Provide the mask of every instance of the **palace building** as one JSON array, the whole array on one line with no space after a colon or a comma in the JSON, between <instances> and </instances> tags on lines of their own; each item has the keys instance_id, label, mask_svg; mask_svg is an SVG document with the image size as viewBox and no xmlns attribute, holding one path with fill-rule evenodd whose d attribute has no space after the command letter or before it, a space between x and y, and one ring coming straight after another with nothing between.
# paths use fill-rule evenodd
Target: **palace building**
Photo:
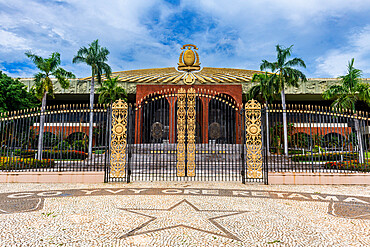
<instances>
[{"instance_id":1,"label":"palace building","mask_svg":"<svg viewBox=\"0 0 370 247\"><path fill-rule=\"evenodd\" d=\"M165 179L174 180L232 180L268 182L268 173L293 171L298 172L336 172L348 167L347 163L343 166L333 166L330 162L360 160L362 170L366 171L365 161L369 143L370 124L367 112L360 111L356 114L349 112L335 112L328 107L331 102L323 100L321 95L330 86L338 83L338 79L328 78L316 78L300 83L299 88L286 88L287 110L283 111L278 99L267 109L255 100L247 101L246 94L253 85L251 81L254 74L265 72L245 69L202 67L197 46L190 44L182 46L176 67L143 69L113 72L111 78L118 78L119 84L128 93L128 102L118 101L108 106L97 104L92 111L88 105L91 77L73 79L68 89L62 89L57 83L54 88L55 98L47 100L48 108L43 112L38 108L6 114L2 117L3 143L1 150L8 156L36 157L43 162L45 167L60 170L105 170L104 181L124 181ZM31 88L34 82L32 78L22 78L21 82ZM287 119L287 130L283 131L283 118ZM28 166L35 166L36 161Z\"/></svg>"},{"instance_id":2,"label":"palace building","mask_svg":"<svg viewBox=\"0 0 370 247\"><path fill-rule=\"evenodd\" d=\"M129 102L136 103L140 102L151 94L174 89L182 85L188 86L191 85L200 90L229 95L239 105L244 98L244 96L252 85L251 80L254 73L261 73L261 71L242 69L202 67L200 61L196 46L192 45L184 45L177 67L141 69L115 72L113 72L111 77L118 77L119 83L128 93ZM287 103L311 103L321 105L328 105L330 102L323 101L321 95L329 86L337 83L339 79L333 78L309 78L307 82L302 82L298 88L287 88L286 93ZM55 85L55 98L48 98L48 105L71 104L85 104L89 102L90 83L91 77L71 79L71 86L67 89L62 89L59 85ZM21 78L20 81L26 85L29 90L33 85L33 78ZM183 60L185 55L191 55L190 62L194 61L193 66L187 66ZM366 82L370 82L370 79L362 79ZM95 95L95 103L99 95ZM96 84L96 89L100 86Z\"/></svg>"},{"instance_id":3,"label":"palace building","mask_svg":"<svg viewBox=\"0 0 370 247\"><path fill-rule=\"evenodd\" d=\"M153 142L155 128L163 130L160 140L172 143L176 143L178 101L179 91L185 98L194 97L196 143L207 143L211 140L216 139L220 142L241 142L239 132L241 126L238 110L242 108L246 93L253 85L251 81L253 74L263 72L254 70L223 68L202 67L196 45L183 45L177 67L143 69L113 72L111 78L118 77L119 85L125 89L128 94L128 101L138 106L139 110L135 112L135 123L139 126L135 127L135 143ZM299 88L287 88L286 93L287 103L296 104L329 105L329 101L322 100L321 93L339 80L332 78L314 78L301 83ZM55 99L48 99L48 105L87 104L89 97L91 77L72 79L70 89L61 89L59 84L55 84ZM33 85L33 79L24 79L20 80L30 89ZM294 132L308 133L307 128L299 126ZM216 136L221 130L225 133L220 137ZM96 104L98 95L94 95ZM227 131L234 130L226 136ZM343 131L347 131L345 126Z\"/></svg>"},{"instance_id":4,"label":"palace building","mask_svg":"<svg viewBox=\"0 0 370 247\"><path fill-rule=\"evenodd\" d=\"M119 85L125 89L128 94L128 101L142 107L136 114L136 123L144 128L137 128L135 142L150 142L153 135L149 132L156 126L164 129L163 137L171 143L175 143L176 135L177 96L179 89L184 90L186 95L190 88L197 94L195 104L197 109L196 120L197 142L208 143L210 130L222 127L217 124L216 117L227 120L227 126L223 126L224 131L235 125L236 133L238 133L240 123L237 116L222 116L228 107L240 109L248 91L253 85L251 81L253 74L263 72L254 70L223 68L201 67L198 49L195 45L190 44L182 46L177 67L143 69L113 72L111 78L118 77ZM329 105L330 101L324 101L320 95L331 85L337 83L339 79L329 78L313 78L300 84L299 88L287 88L286 93L287 104L296 104ZM70 89L62 89L57 83L55 87L55 99L48 99L48 105L87 104L89 97L91 77L72 79ZM33 85L33 79L24 79L20 80L30 89ZM148 119L149 112L144 116L145 111L153 111L155 117ZM220 98L228 104L219 104L215 97ZM155 105L143 103L160 99L155 101ZM96 104L98 95L96 93L95 98ZM301 128L303 133L307 131ZM158 126L159 121L162 125ZM147 131L148 133L141 133Z\"/></svg>"}]
</instances>

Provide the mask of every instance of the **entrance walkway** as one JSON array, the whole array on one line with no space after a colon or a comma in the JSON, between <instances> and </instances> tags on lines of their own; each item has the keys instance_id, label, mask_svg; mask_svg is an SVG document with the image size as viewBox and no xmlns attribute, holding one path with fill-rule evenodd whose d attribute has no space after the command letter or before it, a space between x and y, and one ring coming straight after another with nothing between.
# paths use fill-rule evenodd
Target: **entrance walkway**
<instances>
[{"instance_id":1,"label":"entrance walkway","mask_svg":"<svg viewBox=\"0 0 370 247\"><path fill-rule=\"evenodd\" d=\"M0 184L0 246L140 246L366 246L370 241L370 186L278 186L255 184L244 185L239 182L137 182L128 184Z\"/></svg>"}]
</instances>

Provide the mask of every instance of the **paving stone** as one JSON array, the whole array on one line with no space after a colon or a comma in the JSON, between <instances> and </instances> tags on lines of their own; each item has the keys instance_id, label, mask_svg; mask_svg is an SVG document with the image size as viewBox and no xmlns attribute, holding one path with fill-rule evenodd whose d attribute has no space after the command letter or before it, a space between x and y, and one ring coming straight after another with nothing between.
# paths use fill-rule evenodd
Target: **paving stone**
<instances>
[{"instance_id":1,"label":"paving stone","mask_svg":"<svg viewBox=\"0 0 370 247\"><path fill-rule=\"evenodd\" d=\"M231 182L143 182L126 184L0 184L0 235L0 246L367 246L370 241L370 186L269 186L257 184L244 184Z\"/></svg>"}]
</instances>

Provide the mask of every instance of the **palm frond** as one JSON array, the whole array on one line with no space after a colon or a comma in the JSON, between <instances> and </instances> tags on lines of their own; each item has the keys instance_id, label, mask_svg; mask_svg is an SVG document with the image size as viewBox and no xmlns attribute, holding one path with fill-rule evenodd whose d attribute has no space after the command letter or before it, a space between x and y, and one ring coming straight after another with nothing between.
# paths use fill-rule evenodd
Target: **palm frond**
<instances>
[{"instance_id":1,"label":"palm frond","mask_svg":"<svg viewBox=\"0 0 370 247\"><path fill-rule=\"evenodd\" d=\"M46 72L48 71L48 68L46 59L43 58L29 51L30 52L26 52L25 54L35 65L39 70Z\"/></svg>"},{"instance_id":2,"label":"palm frond","mask_svg":"<svg viewBox=\"0 0 370 247\"><path fill-rule=\"evenodd\" d=\"M370 105L370 84L361 82L362 83L357 84L357 88L356 86L355 90L358 94L358 98L363 101L369 105Z\"/></svg>"},{"instance_id":3,"label":"palm frond","mask_svg":"<svg viewBox=\"0 0 370 247\"><path fill-rule=\"evenodd\" d=\"M370 88L369 84L363 83L360 77L361 77L362 71L358 69L354 68L354 59L352 58L349 62L347 68L347 74L339 77L340 81L340 85L334 85L327 89L323 94L323 99L332 99L336 98L331 106L335 109L350 109L355 111L355 103L359 100L363 101L369 105L370 105Z\"/></svg>"},{"instance_id":4,"label":"palm frond","mask_svg":"<svg viewBox=\"0 0 370 247\"><path fill-rule=\"evenodd\" d=\"M49 57L45 59L30 52L27 52L26 55L28 57L34 62L41 72L37 73L35 76L35 82L34 91L37 98L42 99L45 92L54 97L54 87L52 81L50 77L51 75L56 77L62 88L69 88L69 82L65 77L71 78L75 78L74 74L63 69L63 68L59 67L61 62L60 54L57 52L52 53Z\"/></svg>"},{"instance_id":5,"label":"palm frond","mask_svg":"<svg viewBox=\"0 0 370 247\"><path fill-rule=\"evenodd\" d=\"M86 62L87 55L89 54L89 50L85 47L81 47L77 52L77 53L76 57L75 55L72 61L73 63L77 63Z\"/></svg>"},{"instance_id":6,"label":"palm frond","mask_svg":"<svg viewBox=\"0 0 370 247\"><path fill-rule=\"evenodd\" d=\"M37 67L37 64L40 64L44 62L44 59L41 57L35 54L34 54L30 51L29 51L25 53L26 56L31 59L31 60Z\"/></svg>"},{"instance_id":7,"label":"palm frond","mask_svg":"<svg viewBox=\"0 0 370 247\"><path fill-rule=\"evenodd\" d=\"M288 61L283 65L287 67L295 66L299 66L305 68L306 68L305 62L300 58L293 58L293 59Z\"/></svg>"},{"instance_id":8,"label":"palm frond","mask_svg":"<svg viewBox=\"0 0 370 247\"><path fill-rule=\"evenodd\" d=\"M307 81L307 79L305 75L300 71L299 70L288 67L284 67L283 69L282 67L281 73L283 77L285 82L284 84L288 86L298 87L299 85L299 80L306 81Z\"/></svg>"},{"instance_id":9,"label":"palm frond","mask_svg":"<svg viewBox=\"0 0 370 247\"><path fill-rule=\"evenodd\" d=\"M43 73L40 72L34 75L34 78L35 76L34 81L37 83L41 83L41 81L44 77L45 78L46 75Z\"/></svg>"},{"instance_id":10,"label":"palm frond","mask_svg":"<svg viewBox=\"0 0 370 247\"><path fill-rule=\"evenodd\" d=\"M354 59L352 58L347 67L347 74L343 76L338 77L340 80L341 78L341 83L351 91L358 83L362 83L361 82L362 71L358 69L354 68Z\"/></svg>"},{"instance_id":11,"label":"palm frond","mask_svg":"<svg viewBox=\"0 0 370 247\"><path fill-rule=\"evenodd\" d=\"M284 47L279 45L276 45L277 57L277 61L278 67L282 67L285 63L286 59L291 56L291 50L293 46L292 44L290 47L284 49Z\"/></svg>"},{"instance_id":12,"label":"palm frond","mask_svg":"<svg viewBox=\"0 0 370 247\"><path fill-rule=\"evenodd\" d=\"M256 98L260 93L260 86L258 85L254 85L256 86L252 86L249 90L246 96L247 97L246 100L248 101L252 99L256 99Z\"/></svg>"},{"instance_id":13,"label":"palm frond","mask_svg":"<svg viewBox=\"0 0 370 247\"><path fill-rule=\"evenodd\" d=\"M54 52L47 60L48 60L50 68L49 70L52 71L58 68L61 62L60 55L58 52Z\"/></svg>"},{"instance_id":14,"label":"palm frond","mask_svg":"<svg viewBox=\"0 0 370 247\"><path fill-rule=\"evenodd\" d=\"M342 94L335 100L334 101L331 106L335 111L339 111L340 112L344 110L348 110L349 109L355 111L355 108L356 96L352 94Z\"/></svg>"},{"instance_id":15,"label":"palm frond","mask_svg":"<svg viewBox=\"0 0 370 247\"><path fill-rule=\"evenodd\" d=\"M111 72L111 68L110 67L106 62L108 59L107 55L108 57L109 52L107 48L103 47L100 46L99 43L98 39L92 42L87 46L89 47L82 47L78 50L77 55L73 58L73 62L75 63L79 63L80 62L85 63L90 66L91 66L92 73L92 77L97 77L97 81L100 86L101 84L101 78L104 72L108 78Z\"/></svg>"},{"instance_id":16,"label":"palm frond","mask_svg":"<svg viewBox=\"0 0 370 247\"><path fill-rule=\"evenodd\" d=\"M334 98L339 96L340 95L347 94L349 93L348 90L341 85L331 85L327 90L323 92L322 97L326 100L330 100Z\"/></svg>"},{"instance_id":17,"label":"palm frond","mask_svg":"<svg viewBox=\"0 0 370 247\"><path fill-rule=\"evenodd\" d=\"M127 100L127 94L125 90L121 87L118 84L118 76L114 78L110 78L102 82L102 86L97 90L100 93L99 98L99 103L110 103L115 101L119 99Z\"/></svg>"},{"instance_id":18,"label":"palm frond","mask_svg":"<svg viewBox=\"0 0 370 247\"><path fill-rule=\"evenodd\" d=\"M107 78L110 77L112 71L110 66L106 63L99 63L99 64L101 68L103 72L104 70L104 74L105 73Z\"/></svg>"},{"instance_id":19,"label":"palm frond","mask_svg":"<svg viewBox=\"0 0 370 247\"><path fill-rule=\"evenodd\" d=\"M75 75L71 72L67 71L64 69L60 67L58 68L54 71L53 70L53 75L56 76L58 75L63 76L67 78L73 79L74 77L75 79Z\"/></svg>"},{"instance_id":20,"label":"palm frond","mask_svg":"<svg viewBox=\"0 0 370 247\"><path fill-rule=\"evenodd\" d=\"M262 62L260 66L260 70L263 71L267 69L269 69L273 72L275 72L277 68L277 64L275 62L273 63L269 62L266 60L262 60Z\"/></svg>"},{"instance_id":21,"label":"palm frond","mask_svg":"<svg viewBox=\"0 0 370 247\"><path fill-rule=\"evenodd\" d=\"M256 98L260 93L263 100L264 98L264 101L272 101L277 92L277 88L275 85L275 79L276 75L274 74L268 74L267 72L263 74L254 74L252 78L252 82L257 82L258 84L252 87L249 91L247 95L247 99L249 100L255 98Z\"/></svg>"}]
</instances>

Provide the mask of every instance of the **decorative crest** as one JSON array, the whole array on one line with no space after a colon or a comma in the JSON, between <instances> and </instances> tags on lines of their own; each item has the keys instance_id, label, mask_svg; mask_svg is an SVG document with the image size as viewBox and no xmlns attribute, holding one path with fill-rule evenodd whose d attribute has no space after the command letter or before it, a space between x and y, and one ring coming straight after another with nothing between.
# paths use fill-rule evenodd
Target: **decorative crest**
<instances>
[{"instance_id":1,"label":"decorative crest","mask_svg":"<svg viewBox=\"0 0 370 247\"><path fill-rule=\"evenodd\" d=\"M178 70L183 71L189 72L194 71L200 70L200 66L199 57L198 53L195 51L199 49L194 45L192 44L185 44L187 45L183 45L182 50L186 50L184 51L182 51L179 58L178 69ZM193 50L190 48L194 48Z\"/></svg>"}]
</instances>

